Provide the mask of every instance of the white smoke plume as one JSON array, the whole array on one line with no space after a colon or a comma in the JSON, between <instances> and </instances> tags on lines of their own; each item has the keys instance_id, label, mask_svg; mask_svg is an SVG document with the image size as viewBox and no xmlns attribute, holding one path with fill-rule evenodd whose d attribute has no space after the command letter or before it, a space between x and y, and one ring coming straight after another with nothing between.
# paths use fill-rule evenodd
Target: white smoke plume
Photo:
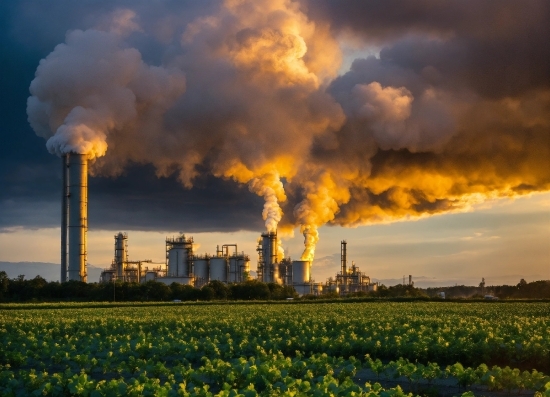
<instances>
[{"instance_id":1,"label":"white smoke plume","mask_svg":"<svg viewBox=\"0 0 550 397\"><path fill-rule=\"evenodd\" d=\"M135 123L138 118L146 118L167 108L185 91L185 79L182 71L146 65L143 61L140 52L133 48L126 48L118 35L114 33L94 30L81 31L77 30L69 33L65 44L58 45L51 54L41 61L30 87L31 96L28 100L27 111L30 124L39 135L47 139L47 150L58 155L71 152L86 154L92 159L105 155L108 145L108 135Z\"/></svg>"},{"instance_id":2,"label":"white smoke plume","mask_svg":"<svg viewBox=\"0 0 550 397\"><path fill-rule=\"evenodd\" d=\"M260 178L255 178L249 182L249 189L258 195L263 197L265 201L264 208L262 214L263 218L265 221L266 230L269 232L277 232L277 227L282 217L283 213L279 203L286 201L286 197L283 185L277 173L272 173Z\"/></svg>"},{"instance_id":3,"label":"white smoke plume","mask_svg":"<svg viewBox=\"0 0 550 397\"><path fill-rule=\"evenodd\" d=\"M301 256L301 260L306 261L314 261L315 251L316 245L319 240L319 234L316 226L312 225L308 225L306 226L302 225L300 230L304 237L304 244L305 248Z\"/></svg>"}]
</instances>

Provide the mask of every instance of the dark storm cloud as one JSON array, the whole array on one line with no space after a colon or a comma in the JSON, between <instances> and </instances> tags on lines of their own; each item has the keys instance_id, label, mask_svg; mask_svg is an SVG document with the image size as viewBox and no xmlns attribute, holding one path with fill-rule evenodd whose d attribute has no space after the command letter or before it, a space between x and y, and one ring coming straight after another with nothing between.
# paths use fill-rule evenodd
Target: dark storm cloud
<instances>
[{"instance_id":1,"label":"dark storm cloud","mask_svg":"<svg viewBox=\"0 0 550 397\"><path fill-rule=\"evenodd\" d=\"M27 228L60 227L61 166L59 158L48 153L43 140L34 133L28 124L25 110L29 87L39 62L59 43L63 41L67 30L94 26L109 12L124 6L144 7L146 2L75 1L23 1L19 2L1 2L0 7L0 40L3 49L0 53L1 74L0 83L4 93L0 98L2 121L0 128L2 142L0 149L0 232L10 232L11 228L21 226ZM116 179L96 177L90 177L89 225L94 229L217 231L222 230L261 230L261 221L256 214L261 211L262 201L245 189L232 182L202 176L193 190L186 190L174 177L158 179L151 167L128 166L126 173ZM166 16L167 20L193 18L199 13L207 13L212 2L181 2L160 2L151 12ZM162 56L158 51L159 46L149 37L137 35L133 40L141 41L143 57L156 64ZM171 29L168 22L164 28Z\"/></svg>"},{"instance_id":2,"label":"dark storm cloud","mask_svg":"<svg viewBox=\"0 0 550 397\"><path fill-rule=\"evenodd\" d=\"M29 117L36 132L46 139L83 128L97 133L106 155L92 164L90 184L90 227L98 228L226 230L257 229L261 204L251 191L265 199L264 215L276 224L283 210L282 228L302 227L312 248L317 239L315 228L329 222L347 226L417 217L463 209L482 200L550 189L550 53L547 49L550 2L542 1L430 1L404 2L254 0L250 1L174 2L120 1L47 2L27 1L4 5L2 37L6 50L0 55L7 65L1 79L10 92L5 96L3 138L0 180L6 187L0 197L14 209L19 199L49 204L59 199L59 161L45 150L43 140L32 133L24 113L29 84L40 59L47 57L38 70L29 101ZM350 70L337 77L341 57L340 42L379 47L381 56L355 60ZM0 218L8 226L52 221L23 215Z\"/></svg>"},{"instance_id":3,"label":"dark storm cloud","mask_svg":"<svg viewBox=\"0 0 550 397\"><path fill-rule=\"evenodd\" d=\"M259 216L262 206L262 199L250 193L246 187L238 185L234 182L203 175L197 180L193 189L185 189L173 176L168 178L157 178L152 166L134 166L124 177L112 178L91 178L89 188L90 201L89 210L89 227L95 229L119 230L180 230L191 233L196 232L250 230L261 230L263 222Z\"/></svg>"},{"instance_id":4,"label":"dark storm cloud","mask_svg":"<svg viewBox=\"0 0 550 397\"><path fill-rule=\"evenodd\" d=\"M454 90L466 86L485 96L496 97L521 94L529 90L550 87L550 52L547 47L550 36L550 3L544 0L513 1L461 0L443 2L435 0L374 2L367 2L355 0L323 0L306 2L310 15L329 22L336 32L347 32L359 37L364 42L383 47L379 58L395 66L430 75L432 84L453 85Z\"/></svg>"},{"instance_id":5,"label":"dark storm cloud","mask_svg":"<svg viewBox=\"0 0 550 397\"><path fill-rule=\"evenodd\" d=\"M363 1L307 1L310 17L329 23L333 32L344 40L380 48L379 56L354 60L350 71L333 80L328 89L346 111L346 123L333 138L337 143L329 147L323 144L328 138L319 139L314 152L315 158L332 168L332 175L352 174L342 182L350 196L340 195L341 204L333 222L344 225L425 215L465 208L487 197L499 197L547 190L550 185L550 133L550 52L545 50L550 33L550 3L543 1L512 2L472 1L365 2Z\"/></svg>"}]
</instances>

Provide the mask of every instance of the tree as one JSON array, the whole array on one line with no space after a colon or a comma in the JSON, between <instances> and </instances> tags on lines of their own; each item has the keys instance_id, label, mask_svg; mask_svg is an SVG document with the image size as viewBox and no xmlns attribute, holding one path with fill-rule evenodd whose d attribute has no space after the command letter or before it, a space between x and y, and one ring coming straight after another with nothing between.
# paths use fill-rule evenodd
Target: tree
<instances>
[{"instance_id":1,"label":"tree","mask_svg":"<svg viewBox=\"0 0 550 397\"><path fill-rule=\"evenodd\" d=\"M522 288L524 288L528 284L525 279L522 278L518 284L517 283L517 287L521 289Z\"/></svg>"},{"instance_id":2,"label":"tree","mask_svg":"<svg viewBox=\"0 0 550 397\"><path fill-rule=\"evenodd\" d=\"M9 279L6 272L4 271L0 271L0 300L2 300L6 298L9 290Z\"/></svg>"},{"instance_id":3,"label":"tree","mask_svg":"<svg viewBox=\"0 0 550 397\"><path fill-rule=\"evenodd\" d=\"M208 285L209 287L213 289L215 293L214 298L214 299L221 300L225 300L229 297L230 291L227 285L222 282L217 280L212 280Z\"/></svg>"}]
</instances>

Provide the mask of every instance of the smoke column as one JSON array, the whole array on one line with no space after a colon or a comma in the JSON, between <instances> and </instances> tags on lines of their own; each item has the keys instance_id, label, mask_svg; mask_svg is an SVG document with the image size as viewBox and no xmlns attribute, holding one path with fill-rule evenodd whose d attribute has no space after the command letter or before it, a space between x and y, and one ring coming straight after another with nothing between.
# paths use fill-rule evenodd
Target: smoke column
<instances>
[{"instance_id":1,"label":"smoke column","mask_svg":"<svg viewBox=\"0 0 550 397\"><path fill-rule=\"evenodd\" d=\"M269 232L277 232L277 226L281 219L283 214L278 202L286 201L283 185L277 173L273 173L261 178L254 178L249 184L249 189L258 195L263 197L265 201L264 208L262 214L263 218L265 221L266 230Z\"/></svg>"}]
</instances>

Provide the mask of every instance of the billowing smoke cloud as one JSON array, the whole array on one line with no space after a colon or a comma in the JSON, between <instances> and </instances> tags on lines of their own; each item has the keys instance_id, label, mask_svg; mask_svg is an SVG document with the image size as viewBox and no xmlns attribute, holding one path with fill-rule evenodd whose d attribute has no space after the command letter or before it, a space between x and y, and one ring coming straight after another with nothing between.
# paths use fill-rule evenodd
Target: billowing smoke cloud
<instances>
[{"instance_id":1,"label":"billowing smoke cloud","mask_svg":"<svg viewBox=\"0 0 550 397\"><path fill-rule=\"evenodd\" d=\"M49 151L58 155L71 152L86 154L92 159L103 156L108 148L107 136L136 122L137 117L148 118L157 113L165 111L185 90L185 75L179 70L145 65L140 54L135 48L125 48L119 33L137 29L132 19L134 14L128 11L116 13L113 23L113 31L109 32L94 30L81 31L77 30L69 33L65 44L58 45L50 55L40 63L30 87L31 96L28 100L27 111L31 125L38 135L48 139L47 146Z\"/></svg>"},{"instance_id":2,"label":"billowing smoke cloud","mask_svg":"<svg viewBox=\"0 0 550 397\"><path fill-rule=\"evenodd\" d=\"M159 177L177 174L183 185L190 187L201 172L238 182L265 199L263 215L267 231L289 231L298 226L305 239L304 260L312 260L322 224L350 226L410 219L469 208L474 202L550 190L550 57L545 49L550 5L543 0L525 3L472 1L448 2L425 0L396 7L388 3L292 0L228 0L206 4L204 13L188 22L176 12L166 15L150 11L154 4L121 9L100 18L95 29L71 32L38 67L28 103L29 120L37 134L47 139L50 152L78 151L96 159L91 171L104 175L119 176L130 163L154 164ZM342 63L342 48L351 43L359 48L379 48L378 56L357 56L349 69L337 75Z\"/></svg>"}]
</instances>

